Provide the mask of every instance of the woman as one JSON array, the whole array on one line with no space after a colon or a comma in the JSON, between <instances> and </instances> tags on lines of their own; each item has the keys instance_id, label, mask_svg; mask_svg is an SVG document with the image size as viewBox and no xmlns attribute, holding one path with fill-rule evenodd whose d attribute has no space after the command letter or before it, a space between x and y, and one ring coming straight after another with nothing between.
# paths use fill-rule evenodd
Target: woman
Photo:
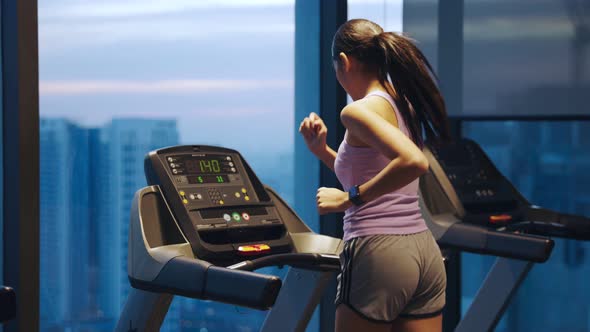
<instances>
[{"instance_id":1,"label":"woman","mask_svg":"<svg viewBox=\"0 0 590 332\"><path fill-rule=\"evenodd\" d=\"M341 255L342 272L339 276L336 316L336 328L337 332L356 331L442 331L442 311L445 300L446 277L441 253L421 215L418 204L418 177L428 170L429 165L421 150L424 132L427 139L449 139L449 134L444 101L432 77L433 72L426 58L408 38L383 30L380 26L368 20L357 19L346 22L337 31L332 44L332 51L337 80L354 101L341 111L340 118L346 129L345 137L337 152L326 145L327 128L321 119L313 113L302 121L299 130L311 152L335 172L345 191L334 188L319 188L317 194L317 207L320 214L345 211L344 224L345 247Z\"/></svg>"}]
</instances>

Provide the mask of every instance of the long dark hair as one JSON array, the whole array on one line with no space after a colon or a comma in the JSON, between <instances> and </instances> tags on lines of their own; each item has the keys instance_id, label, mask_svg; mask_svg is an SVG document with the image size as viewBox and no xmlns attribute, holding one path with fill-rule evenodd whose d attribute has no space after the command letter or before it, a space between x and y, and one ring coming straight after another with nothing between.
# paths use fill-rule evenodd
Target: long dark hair
<instances>
[{"instance_id":1,"label":"long dark hair","mask_svg":"<svg viewBox=\"0 0 590 332\"><path fill-rule=\"evenodd\" d=\"M436 83L436 76L428 61L412 40L404 36L391 32L386 32L376 23L363 19L353 19L340 26L334 37L332 47L332 53L334 60L339 61L338 55L342 52L357 59L371 70L377 70L380 82L394 100L406 125L410 131L411 139L421 147L424 141L422 131L428 140L450 140L450 134L445 103Z\"/></svg>"}]
</instances>

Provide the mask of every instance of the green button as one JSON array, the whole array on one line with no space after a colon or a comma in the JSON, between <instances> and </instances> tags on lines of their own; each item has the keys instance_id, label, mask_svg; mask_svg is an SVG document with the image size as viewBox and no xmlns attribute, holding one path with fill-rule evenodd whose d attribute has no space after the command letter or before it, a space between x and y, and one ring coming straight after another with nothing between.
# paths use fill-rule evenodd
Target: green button
<instances>
[{"instance_id":1,"label":"green button","mask_svg":"<svg viewBox=\"0 0 590 332\"><path fill-rule=\"evenodd\" d=\"M241 219L241 217L239 213L235 212L233 212L232 215L232 217L234 220L239 222Z\"/></svg>"}]
</instances>

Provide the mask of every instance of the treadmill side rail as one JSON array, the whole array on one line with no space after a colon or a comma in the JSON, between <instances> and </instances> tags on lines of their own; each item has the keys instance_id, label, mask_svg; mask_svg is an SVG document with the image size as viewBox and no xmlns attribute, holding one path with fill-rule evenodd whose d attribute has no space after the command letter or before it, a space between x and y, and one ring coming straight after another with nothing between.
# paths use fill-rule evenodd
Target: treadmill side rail
<instances>
[{"instance_id":1,"label":"treadmill side rail","mask_svg":"<svg viewBox=\"0 0 590 332\"><path fill-rule=\"evenodd\" d=\"M321 298L324 291L329 284L335 272L325 271L316 271L297 268L290 268L286 276L284 285L275 305L268 313L261 329L260 332L273 332L277 331L304 332L311 317Z\"/></svg>"},{"instance_id":2,"label":"treadmill side rail","mask_svg":"<svg viewBox=\"0 0 590 332\"><path fill-rule=\"evenodd\" d=\"M474 331L489 332L493 331L501 318L516 291L532 267L534 263L526 261L509 259L499 257L490 270L468 310L454 332L472 332Z\"/></svg>"}]
</instances>

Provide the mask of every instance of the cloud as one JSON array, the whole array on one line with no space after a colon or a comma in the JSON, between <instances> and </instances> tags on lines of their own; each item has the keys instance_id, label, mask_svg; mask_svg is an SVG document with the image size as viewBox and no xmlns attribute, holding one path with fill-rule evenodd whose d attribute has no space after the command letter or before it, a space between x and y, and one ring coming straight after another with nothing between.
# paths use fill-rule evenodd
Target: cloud
<instances>
[{"instance_id":1,"label":"cloud","mask_svg":"<svg viewBox=\"0 0 590 332\"><path fill-rule=\"evenodd\" d=\"M99 50L107 45L143 42L156 43L163 41L187 41L194 42L224 40L230 42L238 36L258 40L265 40L269 38L281 38L295 35L294 10L288 6L276 7L263 7L243 6L246 8L209 8L199 9L189 4L185 5L195 10L185 10L182 1L154 1L133 5L135 1L122 1L121 3L103 2L71 3L71 7L61 2L54 6L39 7L39 49L44 54L62 54L81 48ZM197 3L201 1L191 1Z\"/></svg>"},{"instance_id":2,"label":"cloud","mask_svg":"<svg viewBox=\"0 0 590 332\"><path fill-rule=\"evenodd\" d=\"M91 1L86 2L74 1L59 1L41 2L39 14L41 19L54 19L75 18L79 19L106 18L110 19L115 18L124 18L175 13L179 13L191 10L214 9L241 8L261 7L294 6L294 0L197 0L130 0L124 1L120 0L114 1L110 0L93 2Z\"/></svg>"},{"instance_id":3,"label":"cloud","mask_svg":"<svg viewBox=\"0 0 590 332\"><path fill-rule=\"evenodd\" d=\"M40 81L39 88L41 96L95 95L100 94L186 94L218 92L245 91L260 89L292 89L294 82L288 79L266 80L198 79L190 79L188 80L170 80L148 81L114 80L80 80L74 81L70 80Z\"/></svg>"}]
</instances>

